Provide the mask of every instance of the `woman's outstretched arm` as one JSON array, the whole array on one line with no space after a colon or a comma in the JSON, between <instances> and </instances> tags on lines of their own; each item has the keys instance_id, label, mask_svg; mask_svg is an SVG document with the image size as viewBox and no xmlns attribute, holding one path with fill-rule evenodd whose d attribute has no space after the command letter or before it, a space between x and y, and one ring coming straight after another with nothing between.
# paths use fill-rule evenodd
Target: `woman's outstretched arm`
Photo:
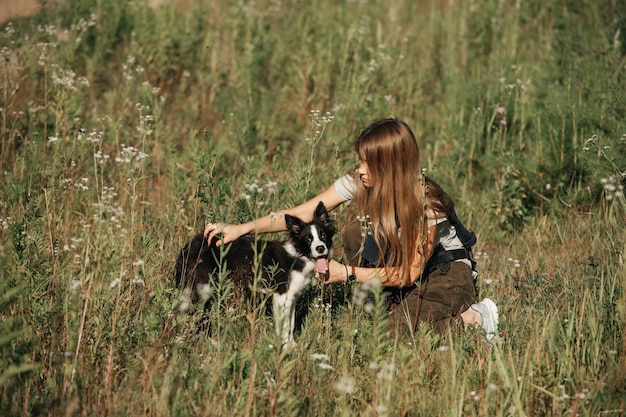
<instances>
[{"instance_id":1,"label":"woman's outstretched arm","mask_svg":"<svg viewBox=\"0 0 626 417\"><path fill-rule=\"evenodd\" d=\"M329 212L345 201L337 192L334 184L315 197L295 207L268 214L268 215L246 223L238 224L206 223L204 234L209 241L221 233L223 238L217 242L218 246L224 243L228 243L246 234L253 233L261 233L281 231L287 230L284 215L287 214L298 217L305 222L309 222L313 219L313 215L318 204L321 200Z\"/></svg>"}]
</instances>

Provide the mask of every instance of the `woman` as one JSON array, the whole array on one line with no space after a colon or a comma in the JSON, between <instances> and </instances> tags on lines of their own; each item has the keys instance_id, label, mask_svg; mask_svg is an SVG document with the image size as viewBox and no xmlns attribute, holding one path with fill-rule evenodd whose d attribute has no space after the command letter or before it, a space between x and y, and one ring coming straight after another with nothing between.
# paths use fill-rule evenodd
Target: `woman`
<instances>
[{"instance_id":1,"label":"woman","mask_svg":"<svg viewBox=\"0 0 626 417\"><path fill-rule=\"evenodd\" d=\"M393 326L400 328L407 325L413 331L419 322L427 322L441 332L448 326L457 329L470 325L483 326L489 340L496 334L498 319L497 307L489 298L477 303L471 249L473 235L462 226L456 216L451 198L432 180L422 175L418 144L408 124L396 119L384 119L374 123L361 132L356 142L356 150L361 162L355 171L345 175L316 197L298 206L239 225L207 223L204 234L210 239L222 232L222 243L228 243L245 234L281 231L286 229L284 217L285 212L309 222L317 205L321 200L329 211L347 201L354 199L368 216L368 234L362 246L360 266L348 266L334 260L329 263L327 282L349 281L363 283L378 279L391 292L390 319Z\"/></svg>"}]
</instances>

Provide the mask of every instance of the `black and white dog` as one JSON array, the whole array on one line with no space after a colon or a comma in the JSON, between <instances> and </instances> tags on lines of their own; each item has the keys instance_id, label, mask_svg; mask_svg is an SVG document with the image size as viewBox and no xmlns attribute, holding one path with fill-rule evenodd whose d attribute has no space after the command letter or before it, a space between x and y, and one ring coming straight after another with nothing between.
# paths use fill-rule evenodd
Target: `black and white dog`
<instances>
[{"instance_id":1,"label":"black and white dog","mask_svg":"<svg viewBox=\"0 0 626 417\"><path fill-rule=\"evenodd\" d=\"M283 345L294 344L293 334L295 323L296 301L309 284L315 271L323 273L328 269L328 261L332 254L332 240L337 228L321 201L315 210L312 222L306 223L297 217L285 214L285 220L290 238L286 241L263 240L249 236L244 236L228 244L217 247L214 239L210 244L202 234L198 234L181 250L176 265L176 284L179 289L192 288L198 298L207 293L206 289L214 285L219 270L228 271L228 278L233 284L233 293L239 296L251 297L253 288L262 293L272 292L273 312L276 334L281 338ZM255 278L262 278L255 283Z\"/></svg>"}]
</instances>

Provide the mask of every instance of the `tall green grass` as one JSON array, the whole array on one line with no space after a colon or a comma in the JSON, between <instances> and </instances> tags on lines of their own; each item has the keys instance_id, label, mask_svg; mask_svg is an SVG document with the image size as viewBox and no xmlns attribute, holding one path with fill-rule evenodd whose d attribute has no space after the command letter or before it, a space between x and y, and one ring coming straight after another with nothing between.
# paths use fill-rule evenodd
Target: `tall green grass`
<instances>
[{"instance_id":1,"label":"tall green grass","mask_svg":"<svg viewBox=\"0 0 626 417\"><path fill-rule=\"evenodd\" d=\"M475 415L620 415L625 413L626 231L626 206L623 189L626 166L626 27L621 4L616 0L419 2L179 1L152 10L140 1L71 0L38 16L5 24L0 33L0 269L0 415ZM393 115L410 123L420 142L424 167L455 197L458 212L479 236L477 248L481 295L495 298L501 313L501 342L489 347L474 330L461 336L437 335L424 326L409 341L389 335L380 303L359 303L343 285L315 285L303 300L310 310L293 351L280 350L262 300L248 308L231 308L221 301L206 316L173 286L173 266L179 249L210 220L240 222L299 203L321 191L357 162L352 150L354 136L371 121ZM343 207L335 213L341 228L356 211ZM208 319L213 327L211 338L197 331L199 321ZM225 301L229 289L224 285L214 291Z\"/></svg>"}]
</instances>

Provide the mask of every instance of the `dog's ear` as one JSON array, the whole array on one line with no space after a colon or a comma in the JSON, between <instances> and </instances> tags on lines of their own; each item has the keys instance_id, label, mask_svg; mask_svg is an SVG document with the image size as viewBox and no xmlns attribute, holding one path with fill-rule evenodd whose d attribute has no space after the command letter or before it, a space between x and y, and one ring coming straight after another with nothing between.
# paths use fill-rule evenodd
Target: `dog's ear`
<instances>
[{"instance_id":1,"label":"dog's ear","mask_svg":"<svg viewBox=\"0 0 626 417\"><path fill-rule=\"evenodd\" d=\"M286 214L285 215L285 220L288 232L292 235L296 236L300 234L303 229L306 225L300 218Z\"/></svg>"},{"instance_id":2,"label":"dog's ear","mask_svg":"<svg viewBox=\"0 0 626 417\"><path fill-rule=\"evenodd\" d=\"M329 220L329 216L326 208L322 200L318 204L314 213L314 217L323 223L325 223Z\"/></svg>"},{"instance_id":3,"label":"dog's ear","mask_svg":"<svg viewBox=\"0 0 626 417\"><path fill-rule=\"evenodd\" d=\"M331 218L323 202L320 200L314 214L314 218L326 227L334 231L335 230L335 226L334 222Z\"/></svg>"}]
</instances>

